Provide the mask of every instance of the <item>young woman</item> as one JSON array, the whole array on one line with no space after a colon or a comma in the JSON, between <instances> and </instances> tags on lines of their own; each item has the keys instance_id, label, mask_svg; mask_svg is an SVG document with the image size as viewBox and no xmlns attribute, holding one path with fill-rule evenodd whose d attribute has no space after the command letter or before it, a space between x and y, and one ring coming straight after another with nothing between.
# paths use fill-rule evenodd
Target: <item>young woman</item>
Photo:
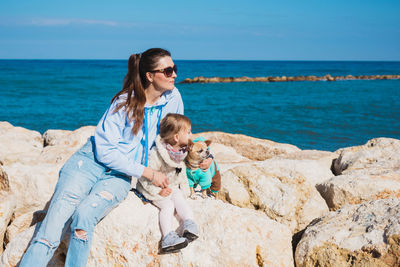
<instances>
[{"instance_id":1,"label":"young woman","mask_svg":"<svg viewBox=\"0 0 400 267\"><path fill-rule=\"evenodd\" d=\"M125 199L130 189L131 177L148 179L153 185L167 189L169 182L166 175L147 167L149 150L153 145L158 132L160 121L167 113L176 113L183 114L183 105L180 93L174 86L177 69L168 51L158 48L152 48L140 54L134 54L129 58L128 71L124 80L122 90L115 95L110 106L101 119L97 126L94 136L64 164L60 172L59 179L46 216L20 263L20 267L31 266L46 266L62 239L64 229L71 221L71 236L65 266L86 266L89 254L94 228L99 221L121 202Z\"/></svg>"}]
</instances>

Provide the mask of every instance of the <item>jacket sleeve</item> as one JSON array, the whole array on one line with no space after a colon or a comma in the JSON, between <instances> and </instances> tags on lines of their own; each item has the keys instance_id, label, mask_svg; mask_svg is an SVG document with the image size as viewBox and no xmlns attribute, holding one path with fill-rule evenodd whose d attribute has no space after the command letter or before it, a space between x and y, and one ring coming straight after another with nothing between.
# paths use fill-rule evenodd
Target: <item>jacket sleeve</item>
<instances>
[{"instance_id":1,"label":"jacket sleeve","mask_svg":"<svg viewBox=\"0 0 400 267\"><path fill-rule=\"evenodd\" d=\"M142 175L144 170L144 166L136 162L132 159L128 159L128 157L118 149L118 142L121 140L126 121L126 114L123 108L117 112L113 112L118 101L114 101L105 113L99 122L96 128L94 137L95 139L95 151L96 159L102 163L107 167L111 169L125 174L129 176L133 176L139 179Z\"/></svg>"}]
</instances>

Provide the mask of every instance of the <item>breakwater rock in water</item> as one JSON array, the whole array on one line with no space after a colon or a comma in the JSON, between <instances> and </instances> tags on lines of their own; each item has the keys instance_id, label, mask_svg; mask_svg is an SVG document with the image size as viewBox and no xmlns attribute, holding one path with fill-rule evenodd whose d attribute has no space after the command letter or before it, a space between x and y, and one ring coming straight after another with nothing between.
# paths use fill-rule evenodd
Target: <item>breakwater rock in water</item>
<instances>
[{"instance_id":1,"label":"breakwater rock in water","mask_svg":"<svg viewBox=\"0 0 400 267\"><path fill-rule=\"evenodd\" d=\"M312 150L301 150L295 146L241 135L218 132L207 132L198 134L212 140L211 149L220 167L222 176L222 188L217 199L188 199L199 225L200 237L179 253L162 255L158 253L161 235L158 223L158 209L150 204L144 204L131 191L126 199L97 225L94 233L88 266L135 266L139 265L162 266L291 266L337 266L345 266L347 261L351 260L364 266L398 266L400 259L398 214L400 206L398 188L400 188L398 155L400 140L385 138L371 139L366 145L341 149L335 152ZM6 122L0 122L0 240L5 245L0 247L0 266L16 266L33 236L36 225L43 219L58 177L58 172L67 159L93 134L95 126L83 127L74 131L49 130L44 134L13 126ZM69 237L65 236L48 266L63 266ZM180 230L179 224L175 220L175 227Z\"/></svg>"},{"instance_id":2,"label":"breakwater rock in water","mask_svg":"<svg viewBox=\"0 0 400 267\"><path fill-rule=\"evenodd\" d=\"M187 78L180 83L186 84L195 83L219 83L242 82L279 82L302 81L329 81L352 80L381 80L396 79L400 79L400 75L363 75L355 76L351 75L343 76L332 76L328 74L324 76L288 76L290 77L282 76L254 77L213 77L209 78L200 76L200 77L191 78Z\"/></svg>"}]
</instances>

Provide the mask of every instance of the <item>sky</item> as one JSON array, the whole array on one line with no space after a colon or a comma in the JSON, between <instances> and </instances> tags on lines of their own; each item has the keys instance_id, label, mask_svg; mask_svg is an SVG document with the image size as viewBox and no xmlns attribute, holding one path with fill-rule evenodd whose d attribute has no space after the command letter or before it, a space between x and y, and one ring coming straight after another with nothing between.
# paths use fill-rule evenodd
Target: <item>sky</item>
<instances>
[{"instance_id":1,"label":"sky","mask_svg":"<svg viewBox=\"0 0 400 267\"><path fill-rule=\"evenodd\" d=\"M216 0L190 1L117 0L113 1L93 0L68 1L48 0L0 0L0 59L127 59L130 54L141 52L151 47L161 47L170 50L174 59L195 60L369 60L400 61L400 0L344 0L326 1L322 0L292 1L286 0L276 1L264 0L256 1Z\"/></svg>"}]
</instances>

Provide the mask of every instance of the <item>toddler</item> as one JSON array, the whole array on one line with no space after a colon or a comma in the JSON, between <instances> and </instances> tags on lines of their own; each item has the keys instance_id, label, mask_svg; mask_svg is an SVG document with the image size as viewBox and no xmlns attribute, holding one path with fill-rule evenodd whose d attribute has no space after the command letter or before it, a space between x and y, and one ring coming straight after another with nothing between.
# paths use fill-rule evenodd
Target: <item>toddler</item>
<instances>
[{"instance_id":1,"label":"toddler","mask_svg":"<svg viewBox=\"0 0 400 267\"><path fill-rule=\"evenodd\" d=\"M193 213L184 198L189 194L189 188L184 160L187 154L187 148L188 142L191 137L191 122L186 116L179 114L172 114L170 113L161 121L159 130L160 134L156 138L155 147L150 151L149 162L149 166L155 171L159 171L165 174L169 180L169 187L163 189L152 184L152 181L142 178L138 179L137 189L143 196L149 200L160 209L159 217L159 221L162 234L162 244L161 248L163 252L175 252L187 246L188 243L198 238L198 231L197 226L193 219ZM183 221L183 236L181 237L176 233L172 227L172 223L175 209L179 218Z\"/></svg>"}]
</instances>

